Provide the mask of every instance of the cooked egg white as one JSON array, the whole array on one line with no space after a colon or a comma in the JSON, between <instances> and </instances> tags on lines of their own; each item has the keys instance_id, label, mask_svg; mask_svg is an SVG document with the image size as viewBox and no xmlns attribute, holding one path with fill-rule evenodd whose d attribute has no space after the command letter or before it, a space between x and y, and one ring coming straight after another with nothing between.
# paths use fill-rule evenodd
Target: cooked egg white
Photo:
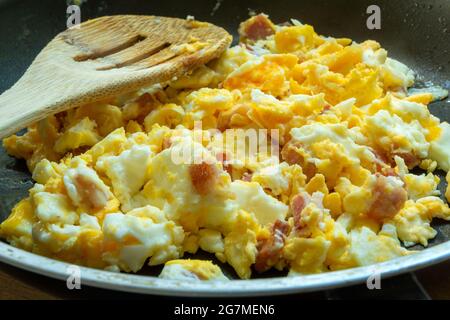
<instances>
[{"instance_id":1,"label":"cooked egg white","mask_svg":"<svg viewBox=\"0 0 450 320\"><path fill-rule=\"evenodd\" d=\"M442 122L439 127L441 132L440 131L439 137L435 140L431 142L430 149L430 158L436 161L441 169L447 172L450 170L450 124L446 122Z\"/></svg>"},{"instance_id":2,"label":"cooked egg white","mask_svg":"<svg viewBox=\"0 0 450 320\"><path fill-rule=\"evenodd\" d=\"M211 261L199 260L184 260L180 259L178 260L172 260L165 263L164 267L159 276L161 278L166 279L177 280L200 281L225 281L229 279L224 276L220 268L212 263Z\"/></svg>"}]
</instances>

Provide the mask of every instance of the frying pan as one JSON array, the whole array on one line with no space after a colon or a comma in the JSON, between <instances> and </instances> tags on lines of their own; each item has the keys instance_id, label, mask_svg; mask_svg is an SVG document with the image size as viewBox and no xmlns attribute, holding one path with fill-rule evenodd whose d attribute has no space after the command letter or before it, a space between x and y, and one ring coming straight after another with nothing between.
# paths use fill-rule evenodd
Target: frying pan
<instances>
[{"instance_id":1,"label":"frying pan","mask_svg":"<svg viewBox=\"0 0 450 320\"><path fill-rule=\"evenodd\" d=\"M298 0L284 1L240 0L209 1L205 0L177 1L172 0L156 1L147 0L107 1L89 0L81 6L82 21L103 15L124 14L138 14L183 17L192 15L199 20L209 21L225 28L237 38L236 30L240 22L248 17L250 11L268 13L274 22L279 23L294 18L314 26L318 33L338 37L349 37L357 41L372 39L379 41L389 52L390 56L402 61L415 70L418 76L418 87L427 80L450 90L450 0L409 1L371 0L350 1L346 0ZM120 274L80 267L82 284L118 290L155 294L197 296L224 296L269 295L320 290L363 282L374 273L380 274L383 278L420 268L440 262L450 257L450 223L434 221L438 234L428 248L415 247L419 253L372 266L356 268L348 270L290 278L283 277L276 273L269 273L258 279L246 280L234 280L224 283L196 283L154 278L160 269L145 270L138 275ZM53 0L27 1L0 0L0 93L15 83L45 44L66 27L66 2ZM12 159L0 148L0 222L5 219L16 202L27 195L27 191L33 183L23 161ZM18 267L55 278L66 279L68 264L35 255L12 247L0 241L0 260ZM369 30L366 25L368 5L377 4L381 10L381 30ZM432 103L430 111L444 121L450 121L450 100ZM231 269L223 267L229 277L237 278ZM440 191L444 193L444 184L440 183Z\"/></svg>"}]
</instances>

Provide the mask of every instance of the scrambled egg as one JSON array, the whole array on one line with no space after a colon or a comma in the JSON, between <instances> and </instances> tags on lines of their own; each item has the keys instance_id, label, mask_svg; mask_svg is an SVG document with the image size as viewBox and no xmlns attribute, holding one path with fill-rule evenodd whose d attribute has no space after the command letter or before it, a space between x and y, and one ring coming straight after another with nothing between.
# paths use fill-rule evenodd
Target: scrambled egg
<instances>
[{"instance_id":1,"label":"scrambled egg","mask_svg":"<svg viewBox=\"0 0 450 320\"><path fill-rule=\"evenodd\" d=\"M240 25L241 42L223 53L221 57L179 78L128 94L58 114L30 126L25 134L7 137L2 143L10 155L25 159L36 183L27 197L18 203L0 227L0 236L16 247L60 260L114 271L137 272L146 265L164 265L160 278L195 280L227 280L218 266L209 261L183 259L184 255L203 251L230 265L241 279L251 278L253 272L263 272L272 268L289 270L290 275L316 273L368 265L413 253L408 247L417 244L426 246L437 234L430 224L433 218L450 220L450 208L439 196L439 178L432 173L437 169L450 171L450 125L431 115L427 106L434 98L435 92L406 90L414 84L414 72L405 65L395 60L375 41L353 42L349 39L325 37L317 34L312 26L293 20L291 25L275 25L264 15L257 15ZM249 132L266 128L258 148L241 152L248 143L236 146L230 132ZM409 171L417 166L428 172L418 175ZM173 48L181 54L189 54L190 48ZM450 201L450 191L447 187L446 196Z\"/></svg>"},{"instance_id":2,"label":"scrambled egg","mask_svg":"<svg viewBox=\"0 0 450 320\"><path fill-rule=\"evenodd\" d=\"M199 260L185 260L181 259L179 260L172 260L165 263L164 267L159 276L160 278L167 279L175 280L214 281L220 280L225 281L229 279L224 276L220 268L212 263L211 261Z\"/></svg>"}]
</instances>

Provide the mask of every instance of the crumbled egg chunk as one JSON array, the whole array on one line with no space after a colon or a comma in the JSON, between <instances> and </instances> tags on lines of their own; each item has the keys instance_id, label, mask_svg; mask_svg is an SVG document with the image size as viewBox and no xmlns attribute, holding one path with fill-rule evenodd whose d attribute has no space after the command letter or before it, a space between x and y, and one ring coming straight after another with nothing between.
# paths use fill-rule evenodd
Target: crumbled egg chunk
<instances>
[{"instance_id":1,"label":"crumbled egg chunk","mask_svg":"<svg viewBox=\"0 0 450 320\"><path fill-rule=\"evenodd\" d=\"M126 214L120 213L111 213L106 216L104 220L102 229L105 236L105 241L107 246L110 239L113 243L111 245L111 250L104 253L107 259L117 265L123 270L136 272L141 269L146 260L150 257L149 264L154 265L162 263L170 259L177 258L181 250L180 246L184 236L182 228L167 220L163 213L155 207L149 206L132 210Z\"/></svg>"},{"instance_id":2,"label":"crumbled egg chunk","mask_svg":"<svg viewBox=\"0 0 450 320\"><path fill-rule=\"evenodd\" d=\"M38 192L33 195L33 202L36 208L36 215L40 221L51 223L56 223L73 224L78 220L78 216L73 207L71 206L69 198L67 196L60 194L55 194L47 192Z\"/></svg>"},{"instance_id":3,"label":"crumbled egg chunk","mask_svg":"<svg viewBox=\"0 0 450 320\"><path fill-rule=\"evenodd\" d=\"M288 211L288 207L281 202L265 193L260 185L254 182L234 181L231 185L231 190L235 193L238 206L245 211L253 213L260 224L265 225L272 223L277 219L284 220Z\"/></svg>"},{"instance_id":4,"label":"crumbled egg chunk","mask_svg":"<svg viewBox=\"0 0 450 320\"><path fill-rule=\"evenodd\" d=\"M368 161L373 160L374 156L369 149L363 146L359 145L352 139L352 135L348 129L344 125L338 124L325 124L325 125L317 123L317 124L306 125L300 128L295 128L290 131L293 138L293 141L298 142L306 146L309 146L317 142L322 141L327 139L340 145L344 148L345 153L349 158L352 164L360 164L361 161Z\"/></svg>"},{"instance_id":5,"label":"crumbled egg chunk","mask_svg":"<svg viewBox=\"0 0 450 320\"><path fill-rule=\"evenodd\" d=\"M84 146L92 146L99 141L99 137L95 129L96 127L96 123L90 119L86 117L62 134L59 138L55 143L55 151L62 153Z\"/></svg>"},{"instance_id":6,"label":"crumbled egg chunk","mask_svg":"<svg viewBox=\"0 0 450 320\"><path fill-rule=\"evenodd\" d=\"M176 280L199 281L225 281L229 279L224 275L219 267L215 265L210 261L198 260L184 260L180 259L178 260L172 260L165 263L164 267L159 276L160 278L167 279Z\"/></svg>"},{"instance_id":7,"label":"crumbled egg chunk","mask_svg":"<svg viewBox=\"0 0 450 320\"><path fill-rule=\"evenodd\" d=\"M370 136L378 142L375 143L383 149L390 152L392 148L396 148L391 151L399 151L407 153L413 153L421 158L425 158L428 156L429 144L426 139L427 132L423 129L417 121L410 123L403 122L401 118L396 115L390 115L386 110L380 110L375 115L367 117L367 129Z\"/></svg>"},{"instance_id":8,"label":"crumbled egg chunk","mask_svg":"<svg viewBox=\"0 0 450 320\"><path fill-rule=\"evenodd\" d=\"M362 227L359 229L355 229L350 232L351 242L351 252L355 258L358 264L363 266L385 261L397 257L407 255L408 251L404 248L400 246L400 242L389 234L384 234L382 229L378 234L366 227Z\"/></svg>"},{"instance_id":9,"label":"crumbled egg chunk","mask_svg":"<svg viewBox=\"0 0 450 320\"><path fill-rule=\"evenodd\" d=\"M138 193L143 186L146 180L148 165L152 152L149 146L134 145L131 149L123 151L120 155L103 157L98 161L96 166L98 170L105 173L111 181L113 191L117 198L121 201L123 211L130 211L130 203L134 195Z\"/></svg>"},{"instance_id":10,"label":"crumbled egg chunk","mask_svg":"<svg viewBox=\"0 0 450 320\"><path fill-rule=\"evenodd\" d=\"M442 122L440 125L441 132L437 140L432 141L430 145L430 158L436 161L441 169L448 172L450 169L450 124L446 122Z\"/></svg>"},{"instance_id":11,"label":"crumbled egg chunk","mask_svg":"<svg viewBox=\"0 0 450 320\"><path fill-rule=\"evenodd\" d=\"M82 164L75 168L68 169L65 173L63 179L66 190L69 197L76 206L81 207L84 205L94 209L99 209L104 208L111 197L111 193L109 189L98 176L95 170Z\"/></svg>"},{"instance_id":12,"label":"crumbled egg chunk","mask_svg":"<svg viewBox=\"0 0 450 320\"><path fill-rule=\"evenodd\" d=\"M423 174L419 175L407 174L403 177L409 197L414 200L425 197L438 195L441 193L437 189L438 185L440 181L439 177L435 176L431 173L426 174L428 175Z\"/></svg>"},{"instance_id":13,"label":"crumbled egg chunk","mask_svg":"<svg viewBox=\"0 0 450 320\"><path fill-rule=\"evenodd\" d=\"M274 165L262 168L254 173L252 177L252 181L256 182L264 188L270 189L274 195L278 195L282 194L288 190L289 186L289 179L284 171L289 167L287 163L282 163L279 165Z\"/></svg>"}]
</instances>

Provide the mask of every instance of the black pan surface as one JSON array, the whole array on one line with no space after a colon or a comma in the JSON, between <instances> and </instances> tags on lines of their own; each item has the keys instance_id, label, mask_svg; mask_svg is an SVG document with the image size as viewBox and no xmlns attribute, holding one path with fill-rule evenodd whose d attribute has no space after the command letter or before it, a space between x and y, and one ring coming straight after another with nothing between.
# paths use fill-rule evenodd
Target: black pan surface
<instances>
[{"instance_id":1,"label":"black pan surface","mask_svg":"<svg viewBox=\"0 0 450 320\"><path fill-rule=\"evenodd\" d=\"M180 1L129 0L124 1L89 0L81 6L82 21L99 16L118 14L138 14L183 17L193 15L197 19L211 22L223 27L236 37L236 31L240 22L248 17L250 12L263 12L269 15L274 22L279 23L295 18L305 23L312 24L319 33L339 37L348 37L358 41L373 39L379 41L391 56L405 63L416 71L419 81L429 81L450 90L450 0L411 1L407 0L350 1L346 0L284 0L274 1L252 0L202 0ZM16 1L10 0L0 0L0 93L12 86L21 76L37 54L56 34L64 30L66 25L66 1L44 0L37 1L29 0ZM27 195L27 191L33 184L24 162L10 157L0 147L0 222L7 217L13 205L20 199ZM366 26L366 8L374 3L381 8L381 30L369 30ZM444 121L450 121L450 99L434 103L430 106L431 112ZM450 239L450 224L437 221L438 235L429 245L434 245ZM441 183L440 188L443 194L445 184Z\"/></svg>"}]
</instances>

